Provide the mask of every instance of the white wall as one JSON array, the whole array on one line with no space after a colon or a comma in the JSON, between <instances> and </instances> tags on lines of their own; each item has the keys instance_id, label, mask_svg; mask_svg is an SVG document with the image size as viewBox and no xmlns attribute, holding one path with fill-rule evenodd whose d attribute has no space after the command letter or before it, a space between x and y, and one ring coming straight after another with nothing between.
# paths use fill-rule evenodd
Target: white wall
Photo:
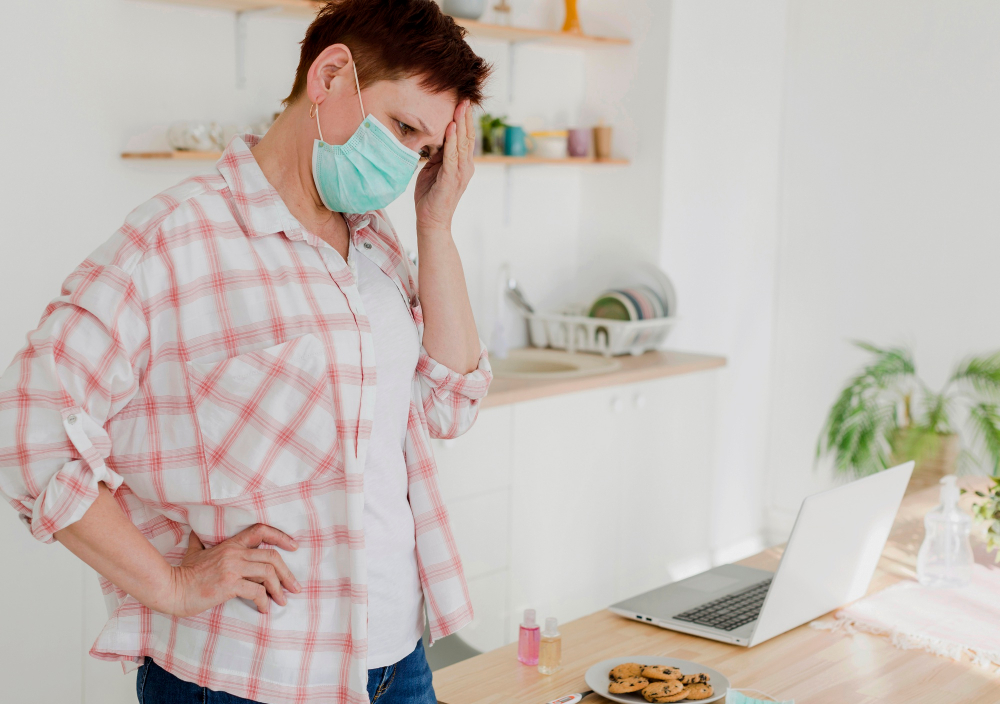
<instances>
[{"instance_id":1,"label":"white wall","mask_svg":"<svg viewBox=\"0 0 1000 704\"><path fill-rule=\"evenodd\" d=\"M997 265L1000 260L1000 131L996 120L1000 110L1000 4L987 0L888 0L876 3L851 0L791 3L782 149L781 238L779 246L769 444L769 519L775 538L786 534L802 497L829 484L829 473L813 471L813 454L819 430L841 384L865 358L847 343L852 339L913 344L918 368L932 386L940 385L951 365L966 354L1000 347L1000 290Z\"/></svg>"},{"instance_id":2,"label":"white wall","mask_svg":"<svg viewBox=\"0 0 1000 704\"><path fill-rule=\"evenodd\" d=\"M679 311L683 318L669 342L672 346L727 355L729 363L720 373L714 495L710 498L714 513L712 544L716 562L729 562L761 549L762 500L773 322L773 287L777 238L778 154L787 6L784 0L727 1L684 0L674 3L667 63L663 195L660 264L674 278L679 294Z\"/></svg>"}]
</instances>

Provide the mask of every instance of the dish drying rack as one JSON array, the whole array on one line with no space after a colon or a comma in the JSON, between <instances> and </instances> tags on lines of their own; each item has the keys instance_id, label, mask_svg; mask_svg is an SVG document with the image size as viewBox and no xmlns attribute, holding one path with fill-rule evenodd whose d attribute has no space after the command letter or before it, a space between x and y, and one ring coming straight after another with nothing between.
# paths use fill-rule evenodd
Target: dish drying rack
<instances>
[{"instance_id":1,"label":"dish drying rack","mask_svg":"<svg viewBox=\"0 0 1000 704\"><path fill-rule=\"evenodd\" d=\"M589 317L581 310L572 310L562 313L538 313L520 309L528 323L530 344L535 347L548 347L575 352L588 352L611 356L629 354L638 355L659 347L677 320L676 315L640 321L623 321Z\"/></svg>"}]
</instances>

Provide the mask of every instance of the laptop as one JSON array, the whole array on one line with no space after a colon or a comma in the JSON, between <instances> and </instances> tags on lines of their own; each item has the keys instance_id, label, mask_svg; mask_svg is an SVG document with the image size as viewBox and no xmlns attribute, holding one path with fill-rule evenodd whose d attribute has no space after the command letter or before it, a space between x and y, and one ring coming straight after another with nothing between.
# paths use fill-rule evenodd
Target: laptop
<instances>
[{"instance_id":1,"label":"laptop","mask_svg":"<svg viewBox=\"0 0 1000 704\"><path fill-rule=\"evenodd\" d=\"M625 600L609 607L614 613L660 627L733 644L750 647L785 632L859 598L865 594L882 553L915 463L910 462L811 496L803 501L777 570L772 572L730 563Z\"/></svg>"}]
</instances>

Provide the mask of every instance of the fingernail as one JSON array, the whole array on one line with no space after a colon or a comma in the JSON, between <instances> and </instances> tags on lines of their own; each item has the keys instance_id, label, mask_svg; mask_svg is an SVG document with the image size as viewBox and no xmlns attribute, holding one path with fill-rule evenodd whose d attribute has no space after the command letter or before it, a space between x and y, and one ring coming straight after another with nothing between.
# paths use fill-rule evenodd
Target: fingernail
<instances>
[{"instance_id":1,"label":"fingernail","mask_svg":"<svg viewBox=\"0 0 1000 704\"><path fill-rule=\"evenodd\" d=\"M293 581L293 585L294 589L296 592L300 592L302 588L299 582L296 580L297 581Z\"/></svg>"},{"instance_id":2,"label":"fingernail","mask_svg":"<svg viewBox=\"0 0 1000 704\"><path fill-rule=\"evenodd\" d=\"M293 550L298 549L298 544L294 539L292 540L291 541L291 545Z\"/></svg>"}]
</instances>

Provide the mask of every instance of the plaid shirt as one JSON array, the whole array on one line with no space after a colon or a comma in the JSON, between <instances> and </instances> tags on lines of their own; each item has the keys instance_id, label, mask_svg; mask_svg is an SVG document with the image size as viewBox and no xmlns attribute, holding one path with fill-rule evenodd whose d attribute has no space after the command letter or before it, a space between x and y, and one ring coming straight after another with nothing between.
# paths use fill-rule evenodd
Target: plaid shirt
<instances>
[{"instance_id":1,"label":"plaid shirt","mask_svg":"<svg viewBox=\"0 0 1000 704\"><path fill-rule=\"evenodd\" d=\"M133 210L123 227L69 276L0 382L0 487L38 540L52 542L53 533L79 519L95 499L99 480L111 488L121 509L172 565L181 562L192 529L210 547L261 521L294 537L300 549L281 554L304 589L262 615L251 602L236 598L190 618L177 618L150 610L106 580L101 580L111 617L90 651L97 658L122 661L127 671L149 656L180 678L249 699L272 703L366 702L367 601L363 519L363 471L375 404L376 372L372 335L354 274L334 248L301 227L262 174L249 148L255 137L235 138L217 164L218 173L189 179ZM462 568L438 486L429 438L458 436L470 427L492 377L484 347L476 370L464 376L435 362L422 347L415 376L404 448L420 578L433 639L448 635L472 620L472 609ZM351 241L395 282L422 337L422 313L398 238L383 212L348 217Z\"/></svg>"}]
</instances>

